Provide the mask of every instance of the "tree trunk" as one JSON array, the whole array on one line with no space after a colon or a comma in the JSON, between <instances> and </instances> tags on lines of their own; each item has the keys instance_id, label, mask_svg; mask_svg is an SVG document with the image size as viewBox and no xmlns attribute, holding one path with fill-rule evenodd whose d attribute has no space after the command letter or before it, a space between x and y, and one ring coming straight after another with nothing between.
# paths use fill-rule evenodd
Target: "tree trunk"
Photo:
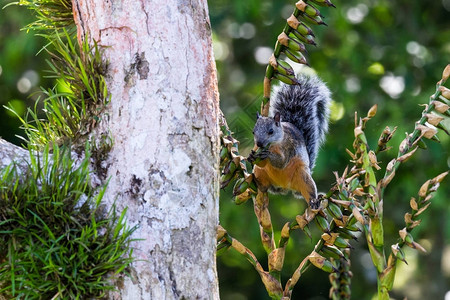
<instances>
[{"instance_id":1,"label":"tree trunk","mask_svg":"<svg viewBox=\"0 0 450 300\"><path fill-rule=\"evenodd\" d=\"M212 52L211 33L206 0L179 1L169 0L131 0L117 1L73 0L73 7L79 41L88 38L91 43L94 39L104 51L104 57L108 64L106 77L111 100L93 137L98 140L100 136L112 136L113 146L102 166L109 181L105 199L110 205L115 202L119 210L128 207L128 224L139 226L132 238L145 239L134 243L137 261L130 272L132 276L122 278L117 284L120 290L108 298L118 299L219 299L215 260L216 227L218 222L218 198L219 194L218 161L219 131L217 121L219 109L215 65Z\"/></svg>"}]
</instances>

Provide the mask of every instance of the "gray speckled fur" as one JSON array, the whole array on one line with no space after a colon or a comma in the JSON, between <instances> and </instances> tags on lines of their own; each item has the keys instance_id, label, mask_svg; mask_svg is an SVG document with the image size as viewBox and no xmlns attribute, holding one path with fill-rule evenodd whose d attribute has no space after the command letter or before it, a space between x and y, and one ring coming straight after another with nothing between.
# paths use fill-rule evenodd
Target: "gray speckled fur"
<instances>
[{"instance_id":1,"label":"gray speckled fur","mask_svg":"<svg viewBox=\"0 0 450 300\"><path fill-rule=\"evenodd\" d=\"M328 130L328 126L329 104L331 100L331 93L325 84L316 76L309 76L302 74L296 75L300 84L294 85L289 85L283 84L275 88L271 96L270 116L274 116L276 112L280 113L282 122L288 122L298 129L303 137L306 146L310 164L310 171L314 167L318 149L325 139L325 134Z\"/></svg>"}]
</instances>

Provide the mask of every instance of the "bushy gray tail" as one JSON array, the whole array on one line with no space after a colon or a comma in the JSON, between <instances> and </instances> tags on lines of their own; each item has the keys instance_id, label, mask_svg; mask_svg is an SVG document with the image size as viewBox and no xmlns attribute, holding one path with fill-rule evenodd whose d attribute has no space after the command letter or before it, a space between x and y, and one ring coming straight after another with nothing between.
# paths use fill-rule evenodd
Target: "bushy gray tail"
<instances>
[{"instance_id":1,"label":"bushy gray tail","mask_svg":"<svg viewBox=\"0 0 450 300\"><path fill-rule=\"evenodd\" d=\"M300 84L292 85L282 85L275 89L271 97L271 116L278 112L280 113L282 122L288 122L294 125L303 135L310 161L310 170L314 167L317 154L319 147L325 139L325 135L328 130L328 126L329 104L331 100L331 93L325 84L316 76L309 76L302 74L296 75Z\"/></svg>"}]
</instances>

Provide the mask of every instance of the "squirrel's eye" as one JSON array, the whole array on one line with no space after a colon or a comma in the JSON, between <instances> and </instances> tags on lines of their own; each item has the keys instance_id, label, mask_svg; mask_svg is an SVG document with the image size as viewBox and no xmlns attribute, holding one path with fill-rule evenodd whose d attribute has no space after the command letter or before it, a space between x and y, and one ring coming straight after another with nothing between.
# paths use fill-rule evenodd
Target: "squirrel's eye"
<instances>
[{"instance_id":1,"label":"squirrel's eye","mask_svg":"<svg viewBox=\"0 0 450 300\"><path fill-rule=\"evenodd\" d=\"M269 129L268 134L271 135L275 132L274 131L273 129Z\"/></svg>"}]
</instances>

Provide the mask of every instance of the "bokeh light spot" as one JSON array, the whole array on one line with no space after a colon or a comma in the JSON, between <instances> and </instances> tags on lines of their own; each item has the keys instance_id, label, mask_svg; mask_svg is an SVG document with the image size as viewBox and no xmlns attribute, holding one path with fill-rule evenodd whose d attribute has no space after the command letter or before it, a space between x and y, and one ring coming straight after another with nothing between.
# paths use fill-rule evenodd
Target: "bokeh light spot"
<instances>
[{"instance_id":1,"label":"bokeh light spot","mask_svg":"<svg viewBox=\"0 0 450 300\"><path fill-rule=\"evenodd\" d=\"M17 88L20 93L25 93L29 92L32 86L31 82L28 78L24 77L21 77L17 83Z\"/></svg>"},{"instance_id":2,"label":"bokeh light spot","mask_svg":"<svg viewBox=\"0 0 450 300\"><path fill-rule=\"evenodd\" d=\"M23 75L23 77L27 78L30 82L33 87L37 85L39 82L39 74L34 70L27 70Z\"/></svg>"},{"instance_id":3,"label":"bokeh light spot","mask_svg":"<svg viewBox=\"0 0 450 300\"><path fill-rule=\"evenodd\" d=\"M330 120L331 122L335 122L343 118L343 117L345 113L345 109L343 103L334 101L331 101L330 106Z\"/></svg>"},{"instance_id":4,"label":"bokeh light spot","mask_svg":"<svg viewBox=\"0 0 450 300\"><path fill-rule=\"evenodd\" d=\"M239 33L239 29L240 27L238 23L234 22L231 22L227 27L227 34L232 38L238 38L240 37Z\"/></svg>"},{"instance_id":5,"label":"bokeh light spot","mask_svg":"<svg viewBox=\"0 0 450 300\"><path fill-rule=\"evenodd\" d=\"M405 81L403 77L401 76L394 76L393 74L390 74L383 76L380 81L380 86L391 98L396 99L397 99L404 90L405 88Z\"/></svg>"},{"instance_id":6,"label":"bokeh light spot","mask_svg":"<svg viewBox=\"0 0 450 300\"><path fill-rule=\"evenodd\" d=\"M227 59L229 55L229 48L227 44L216 40L214 40L213 43L213 48L215 60L217 60L222 61Z\"/></svg>"},{"instance_id":7,"label":"bokeh light spot","mask_svg":"<svg viewBox=\"0 0 450 300\"><path fill-rule=\"evenodd\" d=\"M372 64L371 64L368 69L368 72L375 75L380 75L384 74L385 70L383 65L381 63L377 62L376 62Z\"/></svg>"},{"instance_id":8,"label":"bokeh light spot","mask_svg":"<svg viewBox=\"0 0 450 300\"><path fill-rule=\"evenodd\" d=\"M442 0L442 4L444 8L448 11L450 11L450 0ZM447 298L444 300L448 300Z\"/></svg>"},{"instance_id":9,"label":"bokeh light spot","mask_svg":"<svg viewBox=\"0 0 450 300\"><path fill-rule=\"evenodd\" d=\"M356 93L360 91L361 87L359 78L358 78L355 76L351 76L345 80L345 87L348 92L352 93Z\"/></svg>"},{"instance_id":10,"label":"bokeh light spot","mask_svg":"<svg viewBox=\"0 0 450 300\"><path fill-rule=\"evenodd\" d=\"M250 39L254 37L256 32L256 29L254 25L250 23L245 23L241 25L239 29L239 36L244 39Z\"/></svg>"},{"instance_id":11,"label":"bokeh light spot","mask_svg":"<svg viewBox=\"0 0 450 300\"><path fill-rule=\"evenodd\" d=\"M363 4L358 4L357 6L349 8L346 13L346 16L349 21L350 22L354 24L358 24L362 22L368 13L368 9L367 5Z\"/></svg>"},{"instance_id":12,"label":"bokeh light spot","mask_svg":"<svg viewBox=\"0 0 450 300\"><path fill-rule=\"evenodd\" d=\"M260 64L264 65L268 64L269 59L272 54L273 50L272 48L266 47L259 47L255 49L254 55L255 59L258 64Z\"/></svg>"}]
</instances>

